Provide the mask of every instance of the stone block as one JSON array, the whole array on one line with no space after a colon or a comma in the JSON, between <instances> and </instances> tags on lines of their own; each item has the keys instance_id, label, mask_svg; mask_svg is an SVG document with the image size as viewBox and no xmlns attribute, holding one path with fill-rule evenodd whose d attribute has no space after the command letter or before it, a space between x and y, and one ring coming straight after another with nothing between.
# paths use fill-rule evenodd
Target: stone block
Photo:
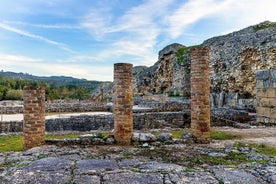
<instances>
[{"instance_id":1,"label":"stone block","mask_svg":"<svg viewBox=\"0 0 276 184\"><path fill-rule=\"evenodd\" d=\"M264 80L269 79L270 75L270 70L260 70L262 71L257 71L256 74L256 80Z\"/></svg>"},{"instance_id":2,"label":"stone block","mask_svg":"<svg viewBox=\"0 0 276 184\"><path fill-rule=\"evenodd\" d=\"M266 93L267 97L274 98L276 98L276 88L273 88L271 85L266 91Z\"/></svg>"},{"instance_id":3,"label":"stone block","mask_svg":"<svg viewBox=\"0 0 276 184\"><path fill-rule=\"evenodd\" d=\"M272 108L266 107L257 107L257 116L264 116L268 117L272 114L269 113L271 113L270 109Z\"/></svg>"}]
</instances>

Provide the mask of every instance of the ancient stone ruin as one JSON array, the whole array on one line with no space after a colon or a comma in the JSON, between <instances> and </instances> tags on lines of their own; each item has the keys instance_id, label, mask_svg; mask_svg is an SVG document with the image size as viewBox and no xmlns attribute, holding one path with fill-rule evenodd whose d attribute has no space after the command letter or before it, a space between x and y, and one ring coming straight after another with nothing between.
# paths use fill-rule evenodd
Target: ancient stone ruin
<instances>
[{"instance_id":1,"label":"ancient stone ruin","mask_svg":"<svg viewBox=\"0 0 276 184\"><path fill-rule=\"evenodd\" d=\"M271 125L276 124L276 70L270 69L271 70L266 70L258 71L256 74L256 87L257 107L257 122L262 124Z\"/></svg>"},{"instance_id":2,"label":"ancient stone ruin","mask_svg":"<svg viewBox=\"0 0 276 184\"><path fill-rule=\"evenodd\" d=\"M132 70L133 66L132 64L120 63L116 63L118 64L114 64L114 101L113 105L114 123L114 136L117 143L122 144L130 144L133 131L133 110L132 112L133 104L133 81Z\"/></svg>"},{"instance_id":3,"label":"ancient stone ruin","mask_svg":"<svg viewBox=\"0 0 276 184\"><path fill-rule=\"evenodd\" d=\"M45 140L45 91L43 88L35 87L25 87L24 90L24 113L23 134L23 144L24 149L28 149L34 147L39 146L43 144Z\"/></svg>"},{"instance_id":4,"label":"ancient stone ruin","mask_svg":"<svg viewBox=\"0 0 276 184\"><path fill-rule=\"evenodd\" d=\"M203 143L210 143L210 80L209 57L209 50L206 48L196 48L191 51L191 60L192 58L191 65L191 130L196 139L196 142Z\"/></svg>"}]
</instances>

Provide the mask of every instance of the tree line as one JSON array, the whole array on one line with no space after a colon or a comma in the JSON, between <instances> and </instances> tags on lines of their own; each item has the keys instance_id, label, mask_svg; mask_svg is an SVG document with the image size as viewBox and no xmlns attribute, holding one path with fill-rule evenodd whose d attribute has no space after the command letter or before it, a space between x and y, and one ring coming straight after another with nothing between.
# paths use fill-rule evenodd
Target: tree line
<instances>
[{"instance_id":1,"label":"tree line","mask_svg":"<svg viewBox=\"0 0 276 184\"><path fill-rule=\"evenodd\" d=\"M73 84L68 85L60 86L49 84L46 82L33 82L26 80L18 79L14 79L1 76L0 77L0 100L22 100L23 98L23 90L24 86L37 86L45 88L45 96L47 100L62 99L67 99L65 98L84 100L90 98L91 94L90 90L82 86L72 85Z\"/></svg>"}]
</instances>

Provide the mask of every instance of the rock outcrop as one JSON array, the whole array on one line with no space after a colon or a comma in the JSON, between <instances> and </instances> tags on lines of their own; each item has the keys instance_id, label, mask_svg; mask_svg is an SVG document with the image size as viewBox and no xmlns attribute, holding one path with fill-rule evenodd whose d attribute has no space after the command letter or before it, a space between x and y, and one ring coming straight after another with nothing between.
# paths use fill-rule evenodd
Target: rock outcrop
<instances>
[{"instance_id":1,"label":"rock outcrop","mask_svg":"<svg viewBox=\"0 0 276 184\"><path fill-rule=\"evenodd\" d=\"M210 48L211 92L218 93L222 92L229 93L238 93L241 98L249 98L255 96L255 74L257 70L270 69L276 69L276 23L266 21L257 25L251 26L242 30L225 35L212 38L203 42L200 46ZM149 93L157 94L164 93L169 93L189 95L190 87L190 61L189 50L183 45L175 43L166 47L159 52L158 61L152 66L139 71L135 76L135 95L143 95ZM186 58L185 61L179 64L177 61L179 56L176 54L180 48L186 49L182 57Z\"/></svg>"}]
</instances>

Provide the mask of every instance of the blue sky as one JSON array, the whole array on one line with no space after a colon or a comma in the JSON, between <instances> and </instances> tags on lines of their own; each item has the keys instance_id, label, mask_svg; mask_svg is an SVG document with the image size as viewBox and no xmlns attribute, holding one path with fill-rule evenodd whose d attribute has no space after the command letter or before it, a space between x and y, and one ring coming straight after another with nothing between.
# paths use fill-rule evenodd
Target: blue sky
<instances>
[{"instance_id":1,"label":"blue sky","mask_svg":"<svg viewBox=\"0 0 276 184\"><path fill-rule=\"evenodd\" d=\"M120 62L131 63L135 66L142 65L151 66L158 60L158 51L167 45L176 42L188 46L200 44L205 40L212 37L229 33L267 20L276 21L276 0L18 0L14 1L8 0L1 0L0 13L0 69L7 71L22 72L42 76L56 76L63 75L92 80L113 81L113 64Z\"/></svg>"}]
</instances>

